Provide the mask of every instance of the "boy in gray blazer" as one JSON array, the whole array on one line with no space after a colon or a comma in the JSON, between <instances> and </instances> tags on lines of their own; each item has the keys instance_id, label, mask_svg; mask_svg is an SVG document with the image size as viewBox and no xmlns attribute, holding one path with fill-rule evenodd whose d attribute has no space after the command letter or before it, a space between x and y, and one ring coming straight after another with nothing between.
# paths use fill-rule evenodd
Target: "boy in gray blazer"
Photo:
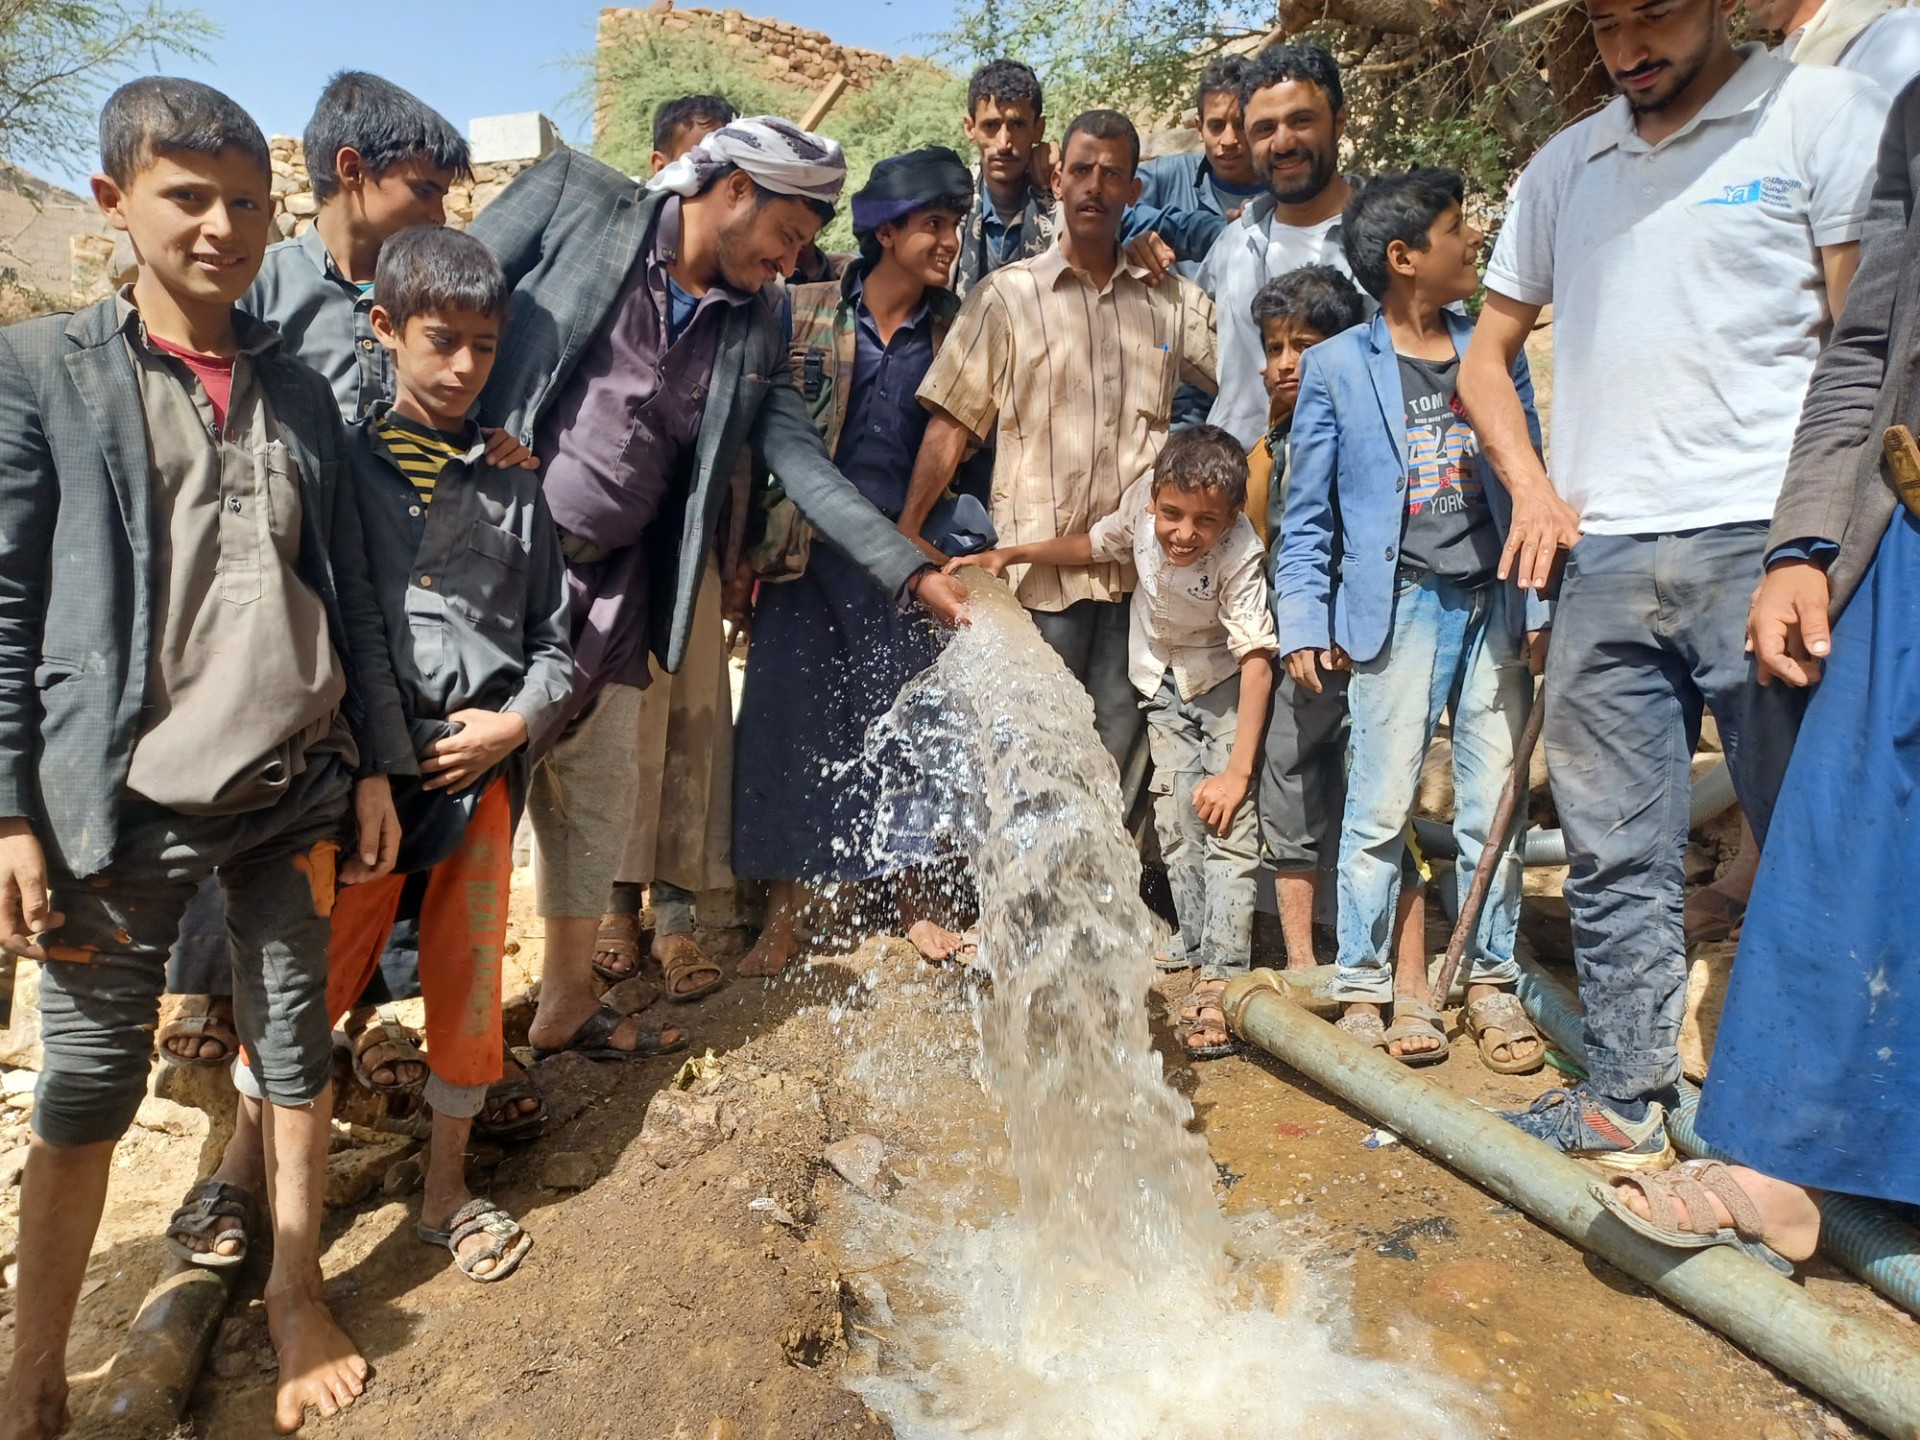
<instances>
[{"instance_id":1,"label":"boy in gray blazer","mask_svg":"<svg viewBox=\"0 0 1920 1440\"><path fill-rule=\"evenodd\" d=\"M250 1059L241 1086L264 1111L274 1258L265 1298L280 1365L276 1425L295 1430L309 1404L330 1415L360 1394L368 1369L323 1302L317 1245L330 1110L325 962L336 879L351 883L391 869L399 840L387 776L415 769L345 472L341 425L326 381L279 351L278 334L232 308L259 270L272 212L267 144L250 118L217 90L156 76L122 86L103 109L96 200L143 261L132 286L87 310L0 330L0 945L40 962L44 1057L23 1184L16 1340L8 1387L7 1440L54 1435L66 1422L65 1346L115 1147L143 1095L166 956L194 888L211 873L225 886L234 948L236 1020ZM257 1223L253 1196L215 1178L201 1188L207 1239L244 1237ZM193 1251L198 1263L237 1264L244 1247Z\"/></svg>"}]
</instances>

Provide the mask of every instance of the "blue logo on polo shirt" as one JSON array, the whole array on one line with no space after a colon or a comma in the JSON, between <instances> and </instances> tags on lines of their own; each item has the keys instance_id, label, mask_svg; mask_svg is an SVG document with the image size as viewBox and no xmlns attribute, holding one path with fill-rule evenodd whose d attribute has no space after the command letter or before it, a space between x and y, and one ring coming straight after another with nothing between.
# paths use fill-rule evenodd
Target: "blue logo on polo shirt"
<instances>
[{"instance_id":1,"label":"blue logo on polo shirt","mask_svg":"<svg viewBox=\"0 0 1920 1440\"><path fill-rule=\"evenodd\" d=\"M1766 176L1740 184L1723 186L1722 195L1699 200L1697 204L1708 206L1740 206L1764 203L1776 206L1790 206L1796 198L1796 192L1804 191L1804 184L1796 179L1777 176Z\"/></svg>"}]
</instances>

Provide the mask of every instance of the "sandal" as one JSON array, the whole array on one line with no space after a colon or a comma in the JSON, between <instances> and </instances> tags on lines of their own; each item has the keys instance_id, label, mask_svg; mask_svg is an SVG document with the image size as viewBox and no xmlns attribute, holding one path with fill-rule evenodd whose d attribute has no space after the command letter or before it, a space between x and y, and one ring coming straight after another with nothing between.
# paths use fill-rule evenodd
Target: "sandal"
<instances>
[{"instance_id":1,"label":"sandal","mask_svg":"<svg viewBox=\"0 0 1920 1440\"><path fill-rule=\"evenodd\" d=\"M1790 1277L1794 1265L1763 1242L1764 1225L1758 1210L1722 1162L1704 1159L1687 1161L1666 1172L1623 1177L1618 1181L1591 1181L1588 1191L1617 1219L1641 1236L1672 1248L1701 1249L1726 1244ZM1626 1182L1639 1186L1649 1208L1649 1217L1640 1217L1625 1202L1619 1191ZM1712 1210L1711 1198L1720 1198L1735 1222L1731 1227L1719 1227Z\"/></svg>"},{"instance_id":2,"label":"sandal","mask_svg":"<svg viewBox=\"0 0 1920 1440\"><path fill-rule=\"evenodd\" d=\"M533 1138L543 1131L548 1118L548 1108L543 1096L530 1075L509 1056L505 1063L509 1072L488 1088L482 1110L473 1120L473 1130L483 1137L502 1142L512 1142ZM540 1102L536 1111L524 1112L516 1108L520 1102L530 1099Z\"/></svg>"},{"instance_id":3,"label":"sandal","mask_svg":"<svg viewBox=\"0 0 1920 1440\"><path fill-rule=\"evenodd\" d=\"M1462 1014L1463 1026L1476 1043L1483 1065L1494 1073L1513 1075L1530 1074L1542 1068L1546 1057L1546 1045L1515 994L1509 991L1500 991L1467 1004ZM1521 1058L1515 1058L1519 1045L1532 1041L1532 1049ZM1494 1051L1506 1048L1507 1059L1498 1059Z\"/></svg>"},{"instance_id":4,"label":"sandal","mask_svg":"<svg viewBox=\"0 0 1920 1440\"><path fill-rule=\"evenodd\" d=\"M532 1047L536 1062L571 1050L593 1061L613 1062L652 1058L677 1052L687 1047L688 1037L683 1033L671 1042L664 1040L669 1026L652 1033L644 1032L637 1036L632 1049L619 1048L611 1043L615 1030L626 1017L603 1007L596 1009L561 1046L553 1047Z\"/></svg>"},{"instance_id":5,"label":"sandal","mask_svg":"<svg viewBox=\"0 0 1920 1440\"><path fill-rule=\"evenodd\" d=\"M659 957L666 987L666 998L673 1003L691 1003L716 991L725 984L722 968L707 956L690 934L659 935L653 945Z\"/></svg>"},{"instance_id":6,"label":"sandal","mask_svg":"<svg viewBox=\"0 0 1920 1440\"><path fill-rule=\"evenodd\" d=\"M237 1186L212 1178L194 1185L169 1220L166 1235L169 1251L184 1263L207 1268L230 1268L244 1263L260 1216L253 1195ZM215 1247L226 1241L238 1241L238 1250L232 1254L219 1254ZM206 1248L195 1248L189 1241L200 1241Z\"/></svg>"},{"instance_id":7,"label":"sandal","mask_svg":"<svg viewBox=\"0 0 1920 1440\"><path fill-rule=\"evenodd\" d=\"M432 1227L423 1220L416 1225L416 1236L424 1243L449 1250L462 1274L479 1283L493 1283L511 1276L534 1242L511 1214L485 1197L469 1200L443 1222L443 1227ZM459 1248L463 1241L484 1232L489 1242L475 1250L463 1254ZM476 1266L491 1260L492 1269L478 1273Z\"/></svg>"},{"instance_id":8,"label":"sandal","mask_svg":"<svg viewBox=\"0 0 1920 1440\"><path fill-rule=\"evenodd\" d=\"M1447 1038L1441 1023L1442 1016L1430 1003L1408 998L1396 997L1393 1003L1394 1019L1384 1033L1383 1049L1398 1041L1423 1038L1438 1039L1438 1047L1423 1051L1396 1055L1389 1047L1385 1050L1390 1058L1410 1067L1420 1067L1445 1061L1449 1054Z\"/></svg>"},{"instance_id":9,"label":"sandal","mask_svg":"<svg viewBox=\"0 0 1920 1440\"><path fill-rule=\"evenodd\" d=\"M420 1037L402 1023L384 1006L375 1011L375 1017L350 1038L354 1079L374 1094L416 1096L424 1089L428 1073L427 1061L419 1046ZM379 1083L372 1078L374 1070L407 1064L416 1065L421 1073L416 1081Z\"/></svg>"},{"instance_id":10,"label":"sandal","mask_svg":"<svg viewBox=\"0 0 1920 1440\"><path fill-rule=\"evenodd\" d=\"M608 912L602 915L595 937L595 951L592 963L592 971L610 985L630 979L640 972L643 934L639 916ZM624 968L617 969L603 962L602 957L608 955L625 961Z\"/></svg>"},{"instance_id":11,"label":"sandal","mask_svg":"<svg viewBox=\"0 0 1920 1440\"><path fill-rule=\"evenodd\" d=\"M1223 979L1212 978L1196 981L1181 1012L1187 1026L1181 1039L1186 1058L1196 1061L1218 1059L1235 1053L1238 1047L1227 1024L1221 1001L1227 982ZM1228 1037L1223 1041L1204 1041L1196 1043L1194 1036L1209 1032L1222 1034Z\"/></svg>"},{"instance_id":12,"label":"sandal","mask_svg":"<svg viewBox=\"0 0 1920 1440\"><path fill-rule=\"evenodd\" d=\"M167 994L161 1000L156 1042L160 1058L169 1063L216 1067L229 1064L239 1049L231 996L186 995ZM193 1054L180 1054L168 1047L175 1041L193 1041ZM199 1052L207 1042L220 1045L220 1053L211 1057Z\"/></svg>"},{"instance_id":13,"label":"sandal","mask_svg":"<svg viewBox=\"0 0 1920 1440\"><path fill-rule=\"evenodd\" d=\"M1342 1015L1335 1023L1334 1027L1372 1049L1384 1049L1387 1042L1385 1024L1376 1011L1354 1011Z\"/></svg>"}]
</instances>

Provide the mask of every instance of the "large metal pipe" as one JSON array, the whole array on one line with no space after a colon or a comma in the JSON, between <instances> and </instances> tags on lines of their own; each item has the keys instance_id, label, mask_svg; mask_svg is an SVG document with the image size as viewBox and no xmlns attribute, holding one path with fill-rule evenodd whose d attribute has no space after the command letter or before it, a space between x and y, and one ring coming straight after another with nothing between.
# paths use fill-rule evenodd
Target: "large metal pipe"
<instances>
[{"instance_id":1,"label":"large metal pipe","mask_svg":"<svg viewBox=\"0 0 1920 1440\"><path fill-rule=\"evenodd\" d=\"M235 1269L196 1266L173 1259L147 1295L120 1346L94 1402L93 1416L111 1435L156 1436L172 1433L180 1420L224 1314Z\"/></svg>"},{"instance_id":2,"label":"large metal pipe","mask_svg":"<svg viewBox=\"0 0 1920 1440\"><path fill-rule=\"evenodd\" d=\"M1478 1106L1418 1078L1398 1063L1315 1018L1290 1000L1284 983L1271 971L1255 971L1231 982L1221 1001L1233 1031L1357 1106L1427 1153L1571 1240L1604 1258L1776 1368L1895 1440L1920 1440L1920 1353L1902 1333L1822 1306L1789 1280L1728 1247L1680 1252L1641 1237L1609 1214L1588 1191L1592 1173Z\"/></svg>"}]
</instances>

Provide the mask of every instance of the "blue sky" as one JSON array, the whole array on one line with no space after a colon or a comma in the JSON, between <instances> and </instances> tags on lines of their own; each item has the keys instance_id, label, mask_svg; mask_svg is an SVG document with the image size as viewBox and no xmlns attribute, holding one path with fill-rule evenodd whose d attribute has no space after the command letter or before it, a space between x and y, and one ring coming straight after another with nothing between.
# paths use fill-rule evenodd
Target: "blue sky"
<instances>
[{"instance_id":1,"label":"blue sky","mask_svg":"<svg viewBox=\"0 0 1920 1440\"><path fill-rule=\"evenodd\" d=\"M183 0L216 22L222 31L204 64L167 60L164 68L221 87L249 110L268 134L299 134L326 76L343 67L367 68L415 91L464 129L473 117L540 109L555 119L571 141L585 138L586 114L574 98L583 72L570 62L591 52L598 0L253 0ZM893 53L925 51L931 34L949 25L954 0L739 0L739 8L825 32L841 43ZM46 177L84 194L87 170L78 166ZM707 9L723 9L728 0L708 0Z\"/></svg>"}]
</instances>

